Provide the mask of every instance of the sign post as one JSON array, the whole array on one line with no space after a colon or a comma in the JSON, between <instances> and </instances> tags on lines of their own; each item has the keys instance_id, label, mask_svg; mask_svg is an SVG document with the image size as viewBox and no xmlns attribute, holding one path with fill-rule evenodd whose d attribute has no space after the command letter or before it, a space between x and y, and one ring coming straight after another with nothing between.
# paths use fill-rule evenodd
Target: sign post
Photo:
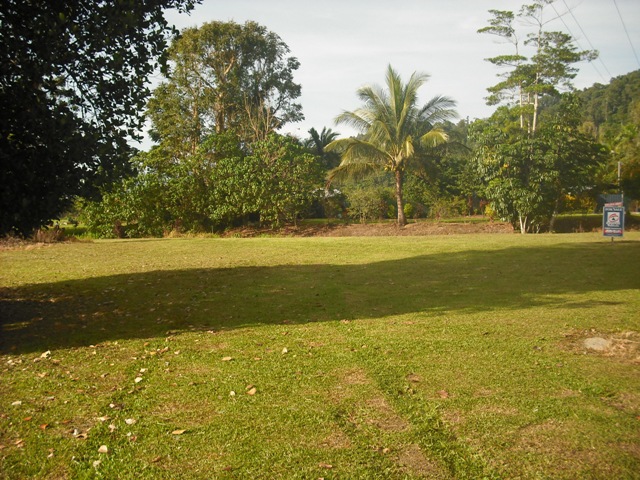
<instances>
[{"instance_id":1,"label":"sign post","mask_svg":"<svg viewBox=\"0 0 640 480\"><path fill-rule=\"evenodd\" d=\"M603 236L611 238L613 242L614 237L622 237L624 229L624 208L623 203L608 203L604 205L603 212Z\"/></svg>"}]
</instances>

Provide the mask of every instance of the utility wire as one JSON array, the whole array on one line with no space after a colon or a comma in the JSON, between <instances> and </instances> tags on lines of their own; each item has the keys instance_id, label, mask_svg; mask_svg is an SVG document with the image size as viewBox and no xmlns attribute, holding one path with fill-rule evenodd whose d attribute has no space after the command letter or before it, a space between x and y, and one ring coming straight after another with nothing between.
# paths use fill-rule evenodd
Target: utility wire
<instances>
[{"instance_id":1,"label":"utility wire","mask_svg":"<svg viewBox=\"0 0 640 480\"><path fill-rule=\"evenodd\" d=\"M633 52L636 60L639 66L640 66L640 60L631 40L630 36L623 18L617 3L616 0L612 0L615 6L619 16L630 45Z\"/></svg>"},{"instance_id":2,"label":"utility wire","mask_svg":"<svg viewBox=\"0 0 640 480\"><path fill-rule=\"evenodd\" d=\"M558 11L552 2L551 5L557 16L562 22L570 35L581 50L584 50L571 30L565 21L563 17L567 12L561 15ZM568 12L569 12L587 40L592 50L596 50L586 36L583 30L564 0L563 0ZM597 73L602 79L605 83L608 81L593 62L589 62L593 67ZM608 71L602 60L600 60L605 70L609 74L609 78L612 78ZM598 54L598 60L600 57Z\"/></svg>"},{"instance_id":3,"label":"utility wire","mask_svg":"<svg viewBox=\"0 0 640 480\"><path fill-rule=\"evenodd\" d=\"M581 25L573 13L573 11L567 4L566 0L562 0L567 10L580 30L582 34L592 50L597 50L593 45L589 39ZM605 64L600 55L598 55L598 59L602 65L609 78L612 78L612 76ZM606 81L602 75L600 76ZM594 64L594 68L597 70Z\"/></svg>"}]
</instances>

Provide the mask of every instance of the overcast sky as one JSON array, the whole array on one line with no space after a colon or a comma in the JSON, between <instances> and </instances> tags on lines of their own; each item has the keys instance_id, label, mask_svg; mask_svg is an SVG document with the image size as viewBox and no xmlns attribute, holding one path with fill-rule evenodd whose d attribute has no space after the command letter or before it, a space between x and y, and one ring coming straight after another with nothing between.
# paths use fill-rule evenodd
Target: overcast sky
<instances>
[{"instance_id":1,"label":"overcast sky","mask_svg":"<svg viewBox=\"0 0 640 480\"><path fill-rule=\"evenodd\" d=\"M481 118L489 116L494 108L485 105L486 88L496 83L498 70L483 59L494 55L512 53L508 45L498 43L494 36L477 34L477 30L487 25L490 9L518 11L523 2L512 0L396 0L325 0L321 2L304 0L204 0L189 16L170 13L168 19L180 29L216 20L242 22L254 20L280 36L301 64L294 79L302 86L301 102L306 120L286 127L283 131L305 139L311 126L319 131L325 126L346 135L353 133L343 126L335 126L334 119L342 110L352 110L360 106L355 91L365 84L383 85L386 68L390 63L406 80L415 71L426 72L432 77L420 91L422 102L436 95L447 95L457 100L460 117ZM598 49L601 58L592 64L582 63L574 83L577 88L584 88L596 83L608 83L610 78L640 69L640 0L555 0L555 9L561 14L572 11L550 25L553 30L568 31L576 39L580 49ZM550 7L548 15L556 14Z\"/></svg>"}]
</instances>

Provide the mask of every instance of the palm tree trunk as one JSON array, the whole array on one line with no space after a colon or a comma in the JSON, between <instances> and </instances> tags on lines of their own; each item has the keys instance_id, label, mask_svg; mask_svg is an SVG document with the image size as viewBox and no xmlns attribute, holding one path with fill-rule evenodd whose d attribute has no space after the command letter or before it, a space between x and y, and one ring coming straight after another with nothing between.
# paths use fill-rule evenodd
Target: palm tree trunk
<instances>
[{"instance_id":1,"label":"palm tree trunk","mask_svg":"<svg viewBox=\"0 0 640 480\"><path fill-rule=\"evenodd\" d=\"M404 208L402 192L403 180L403 170L395 170L395 183L396 189L397 209L398 209L397 216L397 220L398 226L406 226L407 222L404 212Z\"/></svg>"}]
</instances>

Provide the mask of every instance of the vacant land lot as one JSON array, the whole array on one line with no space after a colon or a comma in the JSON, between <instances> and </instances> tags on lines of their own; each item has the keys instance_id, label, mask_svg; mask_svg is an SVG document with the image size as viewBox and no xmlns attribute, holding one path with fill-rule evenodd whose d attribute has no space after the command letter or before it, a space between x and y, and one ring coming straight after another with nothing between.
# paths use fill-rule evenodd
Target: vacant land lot
<instances>
[{"instance_id":1,"label":"vacant land lot","mask_svg":"<svg viewBox=\"0 0 640 480\"><path fill-rule=\"evenodd\" d=\"M472 234L422 237L197 239L103 241L0 250L0 478L494 478L638 478L640 464L640 233L632 232L613 243L597 234L531 235Z\"/></svg>"}]
</instances>

